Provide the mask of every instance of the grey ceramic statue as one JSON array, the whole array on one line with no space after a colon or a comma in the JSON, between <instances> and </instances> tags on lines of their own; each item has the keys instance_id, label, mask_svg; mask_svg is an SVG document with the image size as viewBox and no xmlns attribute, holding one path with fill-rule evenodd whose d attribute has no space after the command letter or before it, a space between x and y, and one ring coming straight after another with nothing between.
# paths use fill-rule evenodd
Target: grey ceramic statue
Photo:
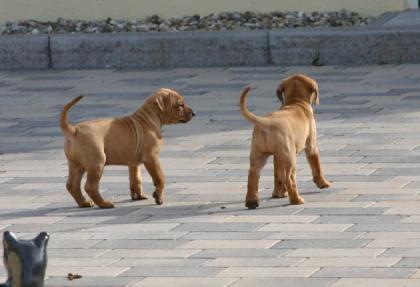
<instances>
[{"instance_id":1,"label":"grey ceramic statue","mask_svg":"<svg viewBox=\"0 0 420 287\"><path fill-rule=\"evenodd\" d=\"M0 287L44 287L44 280L47 264L47 255L46 251L49 235L45 232L40 233L38 236L31 240L19 240L13 233L6 231L3 236L4 258L4 264L8 274L7 282L0 284Z\"/></svg>"}]
</instances>

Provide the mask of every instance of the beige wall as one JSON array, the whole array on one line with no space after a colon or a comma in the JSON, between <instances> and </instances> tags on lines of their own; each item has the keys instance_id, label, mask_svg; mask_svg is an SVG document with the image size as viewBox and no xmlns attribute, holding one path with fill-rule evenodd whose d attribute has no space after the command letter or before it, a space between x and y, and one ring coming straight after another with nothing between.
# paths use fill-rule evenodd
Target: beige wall
<instances>
[{"instance_id":1,"label":"beige wall","mask_svg":"<svg viewBox=\"0 0 420 287\"><path fill-rule=\"evenodd\" d=\"M136 19L155 14L165 17L189 15L196 13L201 14L208 14L213 12L230 11L296 11L334 11L345 9L356 11L366 15L378 15L386 11L403 10L407 8L407 0L0 0L0 21L25 19L48 20L54 20L59 17L90 20L111 17L115 19Z\"/></svg>"}]
</instances>

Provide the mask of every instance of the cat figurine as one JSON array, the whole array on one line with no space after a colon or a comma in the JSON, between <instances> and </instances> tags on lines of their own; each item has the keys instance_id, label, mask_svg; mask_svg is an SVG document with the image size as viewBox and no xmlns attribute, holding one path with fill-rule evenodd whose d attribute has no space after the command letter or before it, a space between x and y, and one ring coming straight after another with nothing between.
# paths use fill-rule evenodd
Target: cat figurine
<instances>
[{"instance_id":1,"label":"cat figurine","mask_svg":"<svg viewBox=\"0 0 420 287\"><path fill-rule=\"evenodd\" d=\"M0 284L0 287L44 287L44 280L47 264L47 244L50 236L45 232L41 233L33 239L29 240L19 240L12 232L6 231L3 236L4 258L4 265L8 274L7 282Z\"/></svg>"}]
</instances>

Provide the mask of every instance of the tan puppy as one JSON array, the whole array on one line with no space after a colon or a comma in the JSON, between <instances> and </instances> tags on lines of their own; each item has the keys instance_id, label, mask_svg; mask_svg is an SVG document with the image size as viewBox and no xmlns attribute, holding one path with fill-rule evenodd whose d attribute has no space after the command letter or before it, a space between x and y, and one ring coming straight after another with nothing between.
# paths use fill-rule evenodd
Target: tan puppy
<instances>
[{"instance_id":1,"label":"tan puppy","mask_svg":"<svg viewBox=\"0 0 420 287\"><path fill-rule=\"evenodd\" d=\"M319 104L319 91L317 83L312 79L304 75L296 75L282 81L277 91L277 95L282 102L281 109L261 118L250 112L246 106L246 97L250 90L249 86L244 90L240 99L240 106L243 117L255 124L251 146L250 165L248 180L248 187L245 206L254 210L259 204L258 187L260 172L270 155L274 155L274 190L272 196L276 198L285 197L288 192L290 204L304 204L304 199L299 195L296 182L296 156L305 149L307 159L311 167L314 181L319 188L326 188L331 185L324 177L321 169L319 153L316 138L316 126L311 103Z\"/></svg>"},{"instance_id":2,"label":"tan puppy","mask_svg":"<svg viewBox=\"0 0 420 287\"><path fill-rule=\"evenodd\" d=\"M142 189L141 177L139 165L143 163L153 180L155 188L153 195L157 204L163 204L164 177L159 160L160 147L162 142L161 126L164 125L189 122L195 114L192 109L185 104L182 96L175 91L168 89L160 89L147 99L145 103L132 115L120 118L99 119L82 122L74 126L67 122L67 111L80 100L82 96L76 98L65 106L60 118L60 125L65 137L65 153L68 160L69 172L67 184L67 189L80 207L90 207L94 205L82 195L80 184L83 174L87 171L87 178L85 186L85 190L95 204L102 208L113 208L113 203L102 198L99 191L99 183L105 165L127 165L129 169L129 175L131 195L133 200L148 199Z\"/></svg>"}]
</instances>

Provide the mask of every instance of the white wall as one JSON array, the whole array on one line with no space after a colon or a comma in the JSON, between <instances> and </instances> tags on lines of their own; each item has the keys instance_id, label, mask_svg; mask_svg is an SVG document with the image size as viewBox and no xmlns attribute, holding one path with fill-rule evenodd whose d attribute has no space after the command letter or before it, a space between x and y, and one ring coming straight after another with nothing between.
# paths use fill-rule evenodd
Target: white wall
<instances>
[{"instance_id":1,"label":"white wall","mask_svg":"<svg viewBox=\"0 0 420 287\"><path fill-rule=\"evenodd\" d=\"M54 20L59 17L90 20L111 17L115 19L136 19L155 14L165 17L189 15L197 13L202 15L224 11L244 11L248 10L265 12L272 11L334 11L345 9L356 11L364 15L378 15L386 11L405 10L408 6L408 0L0 0L0 23L9 20L31 19L42 20Z\"/></svg>"}]
</instances>

